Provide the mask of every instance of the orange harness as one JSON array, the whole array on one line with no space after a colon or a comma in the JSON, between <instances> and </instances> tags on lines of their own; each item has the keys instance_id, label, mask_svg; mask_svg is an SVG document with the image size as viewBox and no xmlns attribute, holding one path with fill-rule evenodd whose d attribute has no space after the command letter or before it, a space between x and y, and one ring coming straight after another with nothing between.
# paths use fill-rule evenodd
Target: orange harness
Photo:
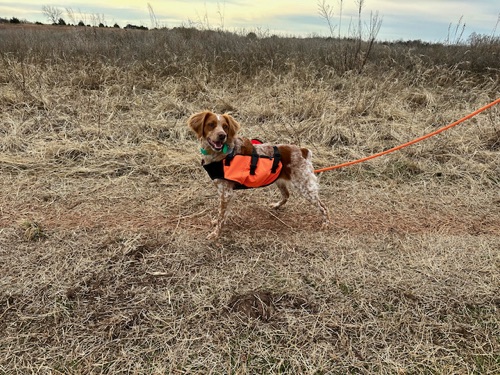
<instances>
[{"instance_id":1,"label":"orange harness","mask_svg":"<svg viewBox=\"0 0 500 375\"><path fill-rule=\"evenodd\" d=\"M278 148L274 146L274 155L271 157L257 154L254 147L252 151L252 155L244 155L234 154L234 151L230 153L221 161L203 165L204 168L212 179L224 179L236 182L235 189L239 189L263 187L272 183L278 178L282 168L281 157Z\"/></svg>"}]
</instances>

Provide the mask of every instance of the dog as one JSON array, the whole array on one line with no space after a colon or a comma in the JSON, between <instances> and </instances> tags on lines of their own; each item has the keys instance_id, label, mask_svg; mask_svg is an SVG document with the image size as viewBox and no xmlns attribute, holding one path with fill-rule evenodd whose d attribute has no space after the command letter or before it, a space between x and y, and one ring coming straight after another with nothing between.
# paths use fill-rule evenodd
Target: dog
<instances>
[{"instance_id":1,"label":"dog","mask_svg":"<svg viewBox=\"0 0 500 375\"><path fill-rule=\"evenodd\" d=\"M281 144L274 146L270 144L255 144L249 139L237 136L241 126L229 113L217 114L210 111L203 111L189 116L187 124L197 137L200 143L202 155L202 164L209 174L211 169L217 170L215 177L211 176L216 186L220 198L218 216L214 223L216 228L208 235L208 239L218 239L220 235L227 217L228 205L235 189L248 187L239 182L227 178L224 173L228 160L235 156L254 157L258 166L266 159L273 163L275 177L266 180L266 184L275 183L281 192L281 200L270 207L277 209L284 205L290 196L289 187L292 186L320 211L322 218L322 227L327 227L330 222L328 209L320 200L318 192L319 188L311 160L312 152L305 148L289 144Z\"/></svg>"}]
</instances>

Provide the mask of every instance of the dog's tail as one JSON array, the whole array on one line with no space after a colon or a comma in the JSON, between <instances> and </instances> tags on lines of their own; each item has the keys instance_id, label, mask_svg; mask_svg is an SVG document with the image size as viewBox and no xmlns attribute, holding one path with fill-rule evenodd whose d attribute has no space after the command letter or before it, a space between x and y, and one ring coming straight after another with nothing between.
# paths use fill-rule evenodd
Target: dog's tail
<instances>
[{"instance_id":1,"label":"dog's tail","mask_svg":"<svg viewBox=\"0 0 500 375\"><path fill-rule=\"evenodd\" d=\"M309 149L305 148L301 148L300 150L301 150L302 157L308 161L311 161L312 159L312 153Z\"/></svg>"},{"instance_id":2,"label":"dog's tail","mask_svg":"<svg viewBox=\"0 0 500 375\"><path fill-rule=\"evenodd\" d=\"M300 150L308 170L309 170L311 175L314 176L314 180L315 179L314 170L314 168L312 162L312 151L306 148L301 148Z\"/></svg>"}]
</instances>

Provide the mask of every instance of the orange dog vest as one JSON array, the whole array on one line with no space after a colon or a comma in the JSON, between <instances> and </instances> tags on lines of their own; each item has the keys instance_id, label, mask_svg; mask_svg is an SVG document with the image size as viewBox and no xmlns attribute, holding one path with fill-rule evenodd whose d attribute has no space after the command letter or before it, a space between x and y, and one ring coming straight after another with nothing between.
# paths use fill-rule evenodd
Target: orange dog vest
<instances>
[{"instance_id":1,"label":"orange dog vest","mask_svg":"<svg viewBox=\"0 0 500 375\"><path fill-rule=\"evenodd\" d=\"M236 189L254 188L267 186L275 181L278 177L282 168L281 157L278 148L274 145L274 155L270 157L263 155L258 155L254 147L251 155L242 155L231 153L227 155L225 159L221 161L203 165L204 168L212 179L224 179L236 182Z\"/></svg>"}]
</instances>

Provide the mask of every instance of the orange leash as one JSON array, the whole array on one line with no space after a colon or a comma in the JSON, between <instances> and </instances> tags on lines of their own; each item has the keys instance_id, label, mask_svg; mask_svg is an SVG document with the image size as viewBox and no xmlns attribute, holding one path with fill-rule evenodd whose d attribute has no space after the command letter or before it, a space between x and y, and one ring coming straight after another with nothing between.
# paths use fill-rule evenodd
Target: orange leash
<instances>
[{"instance_id":1,"label":"orange leash","mask_svg":"<svg viewBox=\"0 0 500 375\"><path fill-rule=\"evenodd\" d=\"M431 137L436 135L453 127L461 123L494 106L495 105L500 103L500 98L492 102L475 111L455 122L454 122L435 131L393 148L377 153L367 157L333 166L322 168L314 171L314 173L320 173L349 166L366 161L388 154L406 147L414 144Z\"/></svg>"}]
</instances>

